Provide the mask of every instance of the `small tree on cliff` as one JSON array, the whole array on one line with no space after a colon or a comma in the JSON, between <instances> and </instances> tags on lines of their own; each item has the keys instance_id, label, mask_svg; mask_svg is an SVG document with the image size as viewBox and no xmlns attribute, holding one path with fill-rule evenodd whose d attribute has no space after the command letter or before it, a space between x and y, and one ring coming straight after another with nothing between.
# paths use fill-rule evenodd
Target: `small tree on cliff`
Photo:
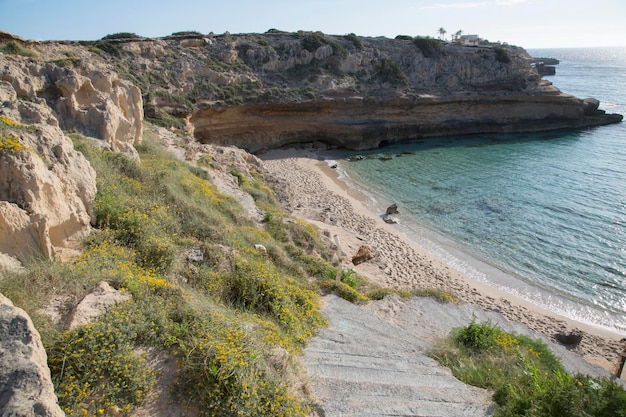
<instances>
[{"instance_id":1,"label":"small tree on cliff","mask_svg":"<svg viewBox=\"0 0 626 417\"><path fill-rule=\"evenodd\" d=\"M441 27L438 30L439 38L445 40L445 35L447 32L445 28Z\"/></svg>"}]
</instances>

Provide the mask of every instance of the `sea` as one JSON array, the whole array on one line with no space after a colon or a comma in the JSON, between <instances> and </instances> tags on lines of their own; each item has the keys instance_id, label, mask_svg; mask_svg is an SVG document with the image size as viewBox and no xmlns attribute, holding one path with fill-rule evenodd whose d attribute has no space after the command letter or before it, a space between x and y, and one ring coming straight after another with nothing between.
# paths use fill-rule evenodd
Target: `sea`
<instances>
[{"instance_id":1,"label":"sea","mask_svg":"<svg viewBox=\"0 0 626 417\"><path fill-rule=\"evenodd\" d=\"M342 151L329 156L329 163L336 163L342 178L369 196L372 208L382 214L388 204L396 203L400 210L398 229L434 255L472 278L523 298L535 304L571 319L626 335L626 122L602 127L533 134L491 134L424 139L405 145L391 146L368 152L358 152L366 158L357 162L347 160L357 152ZM534 57L548 57L559 59L555 75L544 77L563 92L582 98L593 97L600 100L600 110L626 115L626 47L533 49L527 51Z\"/></svg>"}]
</instances>

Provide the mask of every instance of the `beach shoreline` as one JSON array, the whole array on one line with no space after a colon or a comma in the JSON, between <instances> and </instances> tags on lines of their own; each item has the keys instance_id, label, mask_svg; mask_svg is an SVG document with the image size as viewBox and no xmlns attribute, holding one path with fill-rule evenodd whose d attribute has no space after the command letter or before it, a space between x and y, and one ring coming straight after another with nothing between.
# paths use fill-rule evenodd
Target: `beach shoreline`
<instances>
[{"instance_id":1,"label":"beach shoreline","mask_svg":"<svg viewBox=\"0 0 626 417\"><path fill-rule=\"evenodd\" d=\"M271 151L260 156L269 172L280 181L284 190L281 201L293 215L313 224L330 235L339 237L343 254L343 265L383 287L410 289L419 288L436 288L451 292L458 296L462 302L476 305L487 311L497 311L509 320L518 322L554 341L557 333L576 329L585 333L582 341L574 350L589 362L602 367L613 374L623 347L620 334L607 329L572 320L534 304L522 298L475 279L447 264L404 233L400 224L389 224L383 221L381 213L375 213L371 198L341 179L338 172L330 167L316 149L282 149ZM369 245L374 251L375 259L355 266L350 261L361 245Z\"/></svg>"}]
</instances>

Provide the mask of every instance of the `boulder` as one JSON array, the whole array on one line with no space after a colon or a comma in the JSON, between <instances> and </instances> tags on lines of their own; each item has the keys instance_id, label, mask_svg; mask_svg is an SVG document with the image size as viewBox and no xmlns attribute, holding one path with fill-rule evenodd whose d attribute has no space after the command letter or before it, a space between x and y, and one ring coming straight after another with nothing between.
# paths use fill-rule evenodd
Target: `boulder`
<instances>
[{"instance_id":1,"label":"boulder","mask_svg":"<svg viewBox=\"0 0 626 417\"><path fill-rule=\"evenodd\" d=\"M205 38L193 38L189 39L184 39L180 41L179 46L182 48L192 48L205 46L208 42L209 41Z\"/></svg>"},{"instance_id":2,"label":"boulder","mask_svg":"<svg viewBox=\"0 0 626 417\"><path fill-rule=\"evenodd\" d=\"M47 362L47 357L38 332L34 327L30 317L21 309L14 306L10 300L0 294L0 413L3 417L17 416L58 417L66 416L58 405Z\"/></svg>"},{"instance_id":3,"label":"boulder","mask_svg":"<svg viewBox=\"0 0 626 417\"><path fill-rule=\"evenodd\" d=\"M68 327L73 328L80 325L86 324L98 317L116 304L129 300L131 296L110 286L108 283L103 281L99 283L91 293L84 297L72 313Z\"/></svg>"},{"instance_id":4,"label":"boulder","mask_svg":"<svg viewBox=\"0 0 626 417\"><path fill-rule=\"evenodd\" d=\"M585 98L583 101L583 111L586 116L592 116L597 114L599 106L600 103L598 99L592 98Z\"/></svg>"},{"instance_id":5,"label":"boulder","mask_svg":"<svg viewBox=\"0 0 626 417\"><path fill-rule=\"evenodd\" d=\"M583 337L583 332L576 330L572 331L566 332L560 332L555 335L556 339L562 344L568 347L576 347L581 341Z\"/></svg>"},{"instance_id":6,"label":"boulder","mask_svg":"<svg viewBox=\"0 0 626 417\"><path fill-rule=\"evenodd\" d=\"M394 217L392 215L386 214L382 216L383 221L389 224L394 224L398 223L398 220Z\"/></svg>"},{"instance_id":7,"label":"boulder","mask_svg":"<svg viewBox=\"0 0 626 417\"><path fill-rule=\"evenodd\" d=\"M352 262L355 266L367 261L371 260L374 257L372 249L369 245L362 245L352 259Z\"/></svg>"},{"instance_id":8,"label":"boulder","mask_svg":"<svg viewBox=\"0 0 626 417\"><path fill-rule=\"evenodd\" d=\"M0 201L0 251L7 256L23 261L41 255L51 259L54 255L54 249L51 243L49 225L47 218L36 215L29 216L26 212L15 204L4 201Z\"/></svg>"},{"instance_id":9,"label":"boulder","mask_svg":"<svg viewBox=\"0 0 626 417\"><path fill-rule=\"evenodd\" d=\"M397 214L399 213L398 209L397 204L394 203L386 209L386 215L390 215Z\"/></svg>"}]
</instances>

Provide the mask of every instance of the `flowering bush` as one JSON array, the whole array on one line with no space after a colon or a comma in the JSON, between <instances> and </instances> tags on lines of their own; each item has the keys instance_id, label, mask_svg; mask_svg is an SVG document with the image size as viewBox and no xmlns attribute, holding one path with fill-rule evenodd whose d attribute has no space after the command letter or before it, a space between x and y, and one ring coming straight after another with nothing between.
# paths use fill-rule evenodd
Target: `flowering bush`
<instances>
[{"instance_id":1,"label":"flowering bush","mask_svg":"<svg viewBox=\"0 0 626 417\"><path fill-rule=\"evenodd\" d=\"M22 143L21 145L19 138L16 136L11 134L5 135L0 134L0 152L16 153L26 148Z\"/></svg>"},{"instance_id":2,"label":"flowering bush","mask_svg":"<svg viewBox=\"0 0 626 417\"><path fill-rule=\"evenodd\" d=\"M134 353L132 342L136 335L132 327L123 325L127 319L123 310L117 309L104 319L61 333L53 343L47 347L48 361L57 391L60 405L68 415L92 415L121 412L126 415L145 398L155 380L154 374L145 364L145 360Z\"/></svg>"},{"instance_id":3,"label":"flowering bush","mask_svg":"<svg viewBox=\"0 0 626 417\"><path fill-rule=\"evenodd\" d=\"M139 147L140 161L94 147L74 133L75 145L88 159L98 174L95 207L98 227L85 242L85 251L73 262L62 265L56 279L71 283L77 300L102 279L132 295L132 299L111 309L97 321L66 332L50 331L43 334L56 390L62 405L68 415L128 415L145 399L156 377L137 352L147 346L174 354L179 362L180 374L176 392L187 401L198 404L204 415L304 416L308 414L306 394L285 379L295 365L288 360L281 367L272 362L273 351L283 352L289 357L299 354L306 342L326 321L319 311L317 287L309 282L310 274L321 276L331 266L311 253L325 251L318 247L317 230L304 224L282 221L284 213L274 206L275 221L267 231L246 218L237 201L219 192L204 171L189 166L164 152L147 137ZM258 199L269 205L271 193L256 173L245 186L255 188ZM204 255L197 260L186 259L185 254L199 248ZM267 254L254 249L256 243L266 245Z\"/></svg>"}]
</instances>

